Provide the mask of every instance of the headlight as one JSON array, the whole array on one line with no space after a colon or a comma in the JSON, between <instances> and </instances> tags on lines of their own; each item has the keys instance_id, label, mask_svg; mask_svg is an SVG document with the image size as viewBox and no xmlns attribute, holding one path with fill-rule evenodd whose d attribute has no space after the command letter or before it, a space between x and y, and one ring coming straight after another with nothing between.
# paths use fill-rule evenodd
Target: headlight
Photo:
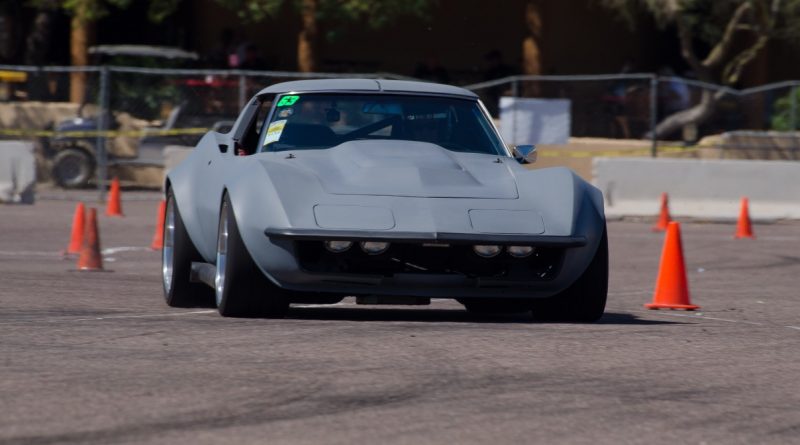
<instances>
[{"instance_id":1,"label":"headlight","mask_svg":"<svg viewBox=\"0 0 800 445\"><path fill-rule=\"evenodd\" d=\"M485 258L491 258L496 256L502 251L502 247L497 245L475 245L473 248L474 252L478 255Z\"/></svg>"},{"instance_id":2,"label":"headlight","mask_svg":"<svg viewBox=\"0 0 800 445\"><path fill-rule=\"evenodd\" d=\"M327 250L334 253L341 253L346 251L351 248L353 243L349 241L324 241L324 245Z\"/></svg>"},{"instance_id":3,"label":"headlight","mask_svg":"<svg viewBox=\"0 0 800 445\"><path fill-rule=\"evenodd\" d=\"M389 243L387 242L364 241L360 243L361 249L366 253L370 255L377 255L382 253L386 251L389 247Z\"/></svg>"},{"instance_id":4,"label":"headlight","mask_svg":"<svg viewBox=\"0 0 800 445\"><path fill-rule=\"evenodd\" d=\"M512 256L518 258L523 258L528 256L533 253L534 248L530 246L507 246L507 252Z\"/></svg>"}]
</instances>

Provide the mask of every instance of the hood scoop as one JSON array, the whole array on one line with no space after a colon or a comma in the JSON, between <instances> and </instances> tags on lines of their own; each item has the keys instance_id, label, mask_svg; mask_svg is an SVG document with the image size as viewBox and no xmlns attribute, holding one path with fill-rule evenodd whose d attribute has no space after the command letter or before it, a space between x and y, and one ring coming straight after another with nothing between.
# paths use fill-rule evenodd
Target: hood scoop
<instances>
[{"instance_id":1,"label":"hood scoop","mask_svg":"<svg viewBox=\"0 0 800 445\"><path fill-rule=\"evenodd\" d=\"M314 172L327 193L342 195L372 195L417 197L515 199L518 195L515 181L505 162L513 162L509 159L502 163L495 162L497 156L452 152L434 144L421 142L380 140L350 141L330 149L298 152L298 159L293 161Z\"/></svg>"}]
</instances>

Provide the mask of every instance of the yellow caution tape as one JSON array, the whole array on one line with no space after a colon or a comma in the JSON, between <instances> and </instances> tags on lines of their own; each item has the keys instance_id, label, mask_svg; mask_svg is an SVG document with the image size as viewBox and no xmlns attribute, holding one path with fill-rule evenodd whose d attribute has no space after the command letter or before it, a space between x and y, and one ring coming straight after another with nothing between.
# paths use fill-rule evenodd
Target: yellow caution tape
<instances>
[{"instance_id":1,"label":"yellow caution tape","mask_svg":"<svg viewBox=\"0 0 800 445\"><path fill-rule=\"evenodd\" d=\"M211 130L207 128L183 128L179 129L159 130L158 129L117 131L99 131L95 130L83 131L67 131L61 132L50 130L16 129L0 129L0 136L31 137L45 137L86 138L102 136L109 137L133 137L156 136L193 135L203 134ZM645 149L625 150L591 151L576 151L556 149L544 149L538 153L540 157L557 157L580 158L603 157L651 156L650 148ZM700 150L696 147L664 146L657 149L658 154L679 153L690 153Z\"/></svg>"},{"instance_id":2,"label":"yellow caution tape","mask_svg":"<svg viewBox=\"0 0 800 445\"><path fill-rule=\"evenodd\" d=\"M11 71L4 71L0 70L0 81L7 82L25 82L27 79L27 72Z\"/></svg>"},{"instance_id":3,"label":"yellow caution tape","mask_svg":"<svg viewBox=\"0 0 800 445\"><path fill-rule=\"evenodd\" d=\"M545 157L558 157L579 158L602 157L615 157L638 156L650 156L652 153L650 148L645 149L627 150L591 151L573 151L556 149L552 150L543 149L538 155ZM657 154L682 153L691 153L700 150L695 147L690 148L688 147L668 146L666 147L658 147Z\"/></svg>"},{"instance_id":4,"label":"yellow caution tape","mask_svg":"<svg viewBox=\"0 0 800 445\"><path fill-rule=\"evenodd\" d=\"M137 130L127 130L123 131L119 130L100 131L96 130L76 131L63 131L24 129L0 129L0 135L5 136L30 137L54 137L77 138L82 138L103 136L108 137L134 137L157 136L191 135L204 134L210 130L207 128L182 128L180 129L158 130L159 129Z\"/></svg>"}]
</instances>

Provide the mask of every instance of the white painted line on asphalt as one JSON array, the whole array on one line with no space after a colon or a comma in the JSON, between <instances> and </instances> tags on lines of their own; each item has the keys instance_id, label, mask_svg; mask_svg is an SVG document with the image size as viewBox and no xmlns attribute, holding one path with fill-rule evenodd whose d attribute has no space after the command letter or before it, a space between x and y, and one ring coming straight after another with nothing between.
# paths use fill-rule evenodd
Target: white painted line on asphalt
<instances>
[{"instance_id":1,"label":"white painted line on asphalt","mask_svg":"<svg viewBox=\"0 0 800 445\"><path fill-rule=\"evenodd\" d=\"M630 310L619 308L614 309L608 308L613 310L625 312L625 311L656 316L679 317L688 318L703 319L726 322L730 323L745 324L757 326L770 326L779 327L778 325L756 322L745 320L739 320L708 316L701 313L689 313L683 314L658 311ZM787 325L782 327L796 330L800 330L800 327Z\"/></svg>"},{"instance_id":2,"label":"white painted line on asphalt","mask_svg":"<svg viewBox=\"0 0 800 445\"><path fill-rule=\"evenodd\" d=\"M657 316L665 316L689 318L695 318L704 319L734 323L738 323L762 326L767 325L764 323L755 322L744 320L739 320L708 316L700 312L691 313L674 313L663 311L654 311L634 310L629 311L632 312Z\"/></svg>"},{"instance_id":3,"label":"white painted line on asphalt","mask_svg":"<svg viewBox=\"0 0 800 445\"><path fill-rule=\"evenodd\" d=\"M68 322L91 321L118 319L156 318L157 317L172 317L192 315L207 314L216 313L216 310L203 310L199 311L183 312L170 313L148 314L114 315L110 316L86 318L69 318L69 316L60 317L56 316L43 318L15 319L8 319L0 320L0 325L5 324L40 322Z\"/></svg>"},{"instance_id":4,"label":"white painted line on asphalt","mask_svg":"<svg viewBox=\"0 0 800 445\"><path fill-rule=\"evenodd\" d=\"M743 320L737 320L714 317L707 316L703 314L694 314L695 317L703 318L711 320L721 321L735 323L739 323L762 326L766 324L763 323L755 322ZM666 315L683 316L690 317L690 315L678 314L664 314Z\"/></svg>"},{"instance_id":5,"label":"white painted line on asphalt","mask_svg":"<svg viewBox=\"0 0 800 445\"><path fill-rule=\"evenodd\" d=\"M762 325L761 323L752 322L706 316L701 313L687 313L685 314L673 313L665 311L656 311L634 310L619 308L606 308L617 311L626 311L634 313L644 314L656 316L662 316L677 317L707 319L735 323L745 323L749 324Z\"/></svg>"},{"instance_id":6,"label":"white painted line on asphalt","mask_svg":"<svg viewBox=\"0 0 800 445\"><path fill-rule=\"evenodd\" d=\"M119 252L142 251L151 251L150 247L130 246L122 246L120 247L115 247L103 249L101 252L104 255L111 255Z\"/></svg>"},{"instance_id":7,"label":"white painted line on asphalt","mask_svg":"<svg viewBox=\"0 0 800 445\"><path fill-rule=\"evenodd\" d=\"M65 256L63 252L49 251L20 251L0 250L0 256L32 256L55 257ZM144 251L152 251L152 249L148 247L132 246L123 246L119 247L105 248L100 252L104 255L112 255L121 252Z\"/></svg>"},{"instance_id":8,"label":"white painted line on asphalt","mask_svg":"<svg viewBox=\"0 0 800 445\"><path fill-rule=\"evenodd\" d=\"M96 317L90 318L72 319L68 321L92 321L99 320L122 319L130 319L147 318L162 317L185 316L190 315L205 314L216 313L216 310L203 310L201 311L196 311L176 313L148 314L121 315L117 316Z\"/></svg>"}]
</instances>

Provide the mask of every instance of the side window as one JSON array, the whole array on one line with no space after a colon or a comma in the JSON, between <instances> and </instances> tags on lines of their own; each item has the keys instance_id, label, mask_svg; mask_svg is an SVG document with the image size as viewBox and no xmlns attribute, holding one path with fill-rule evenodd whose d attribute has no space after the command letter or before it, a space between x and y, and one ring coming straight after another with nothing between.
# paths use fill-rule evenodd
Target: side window
<instances>
[{"instance_id":1,"label":"side window","mask_svg":"<svg viewBox=\"0 0 800 445\"><path fill-rule=\"evenodd\" d=\"M254 154L257 150L260 131L262 125L272 105L272 99L275 96L260 98L258 105L253 105L256 109L250 123L241 135L237 146L236 155L240 156Z\"/></svg>"},{"instance_id":2,"label":"side window","mask_svg":"<svg viewBox=\"0 0 800 445\"><path fill-rule=\"evenodd\" d=\"M259 136L257 150L260 151L267 151L265 144L270 122L275 123L276 120L287 120L293 110L289 109L285 106L287 95L284 95L279 98L275 95L270 96L270 108L260 117L261 121L259 123ZM271 106L277 101L277 105L272 114L270 114ZM292 97L297 98L297 96L289 96ZM284 113L280 113L282 109ZM289 114L285 113L287 110Z\"/></svg>"}]
</instances>

